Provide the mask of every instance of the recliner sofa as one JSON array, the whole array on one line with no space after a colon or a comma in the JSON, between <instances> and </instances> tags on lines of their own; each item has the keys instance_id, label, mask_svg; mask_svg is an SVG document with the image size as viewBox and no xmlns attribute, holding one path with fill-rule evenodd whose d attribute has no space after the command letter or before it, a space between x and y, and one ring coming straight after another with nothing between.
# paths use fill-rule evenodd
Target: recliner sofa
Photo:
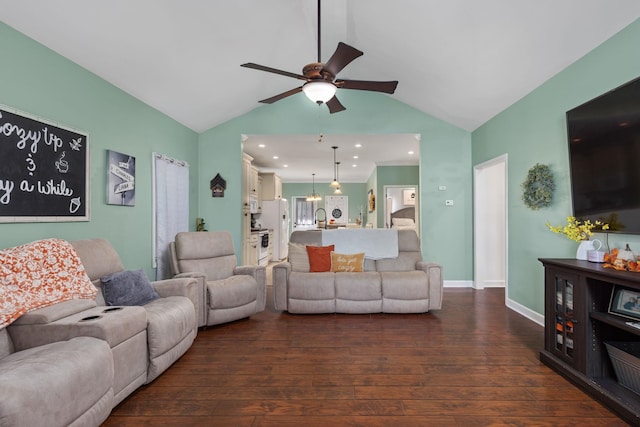
<instances>
[{"instance_id":1,"label":"recliner sofa","mask_svg":"<svg viewBox=\"0 0 640 427\"><path fill-rule=\"evenodd\" d=\"M197 300L196 305L197 310L198 326L211 326L245 318L264 310L266 302L266 270L264 266L252 265L237 265L231 233L223 231L212 232L179 232L175 237L175 241L170 244L171 264L172 270L176 278L195 278L198 282Z\"/></svg>"},{"instance_id":2,"label":"recliner sofa","mask_svg":"<svg viewBox=\"0 0 640 427\"><path fill-rule=\"evenodd\" d=\"M365 258L362 272L310 272L307 266L297 266L294 254L307 245L314 246L322 246L322 232L313 230L295 231L290 235L289 261L273 265L274 304L276 309L300 314L309 313L350 313L354 314L371 313L422 313L441 308L443 283L442 268L439 264L422 260L420 242L415 230L397 230L398 254L397 258L369 259Z\"/></svg>"},{"instance_id":3,"label":"recliner sofa","mask_svg":"<svg viewBox=\"0 0 640 427\"><path fill-rule=\"evenodd\" d=\"M97 425L105 419L113 408L139 387L154 380L189 349L197 333L195 307L197 283L195 279L185 278L150 282L160 297L142 306L106 306L100 278L124 271L122 262L110 243L103 239L90 239L71 242L74 247L89 278L98 289L95 299L72 299L28 312L0 331L0 397L5 390L13 395L11 399L0 399L0 425L48 425L52 426L77 425ZM56 411L67 414L57 416L55 410L50 416L40 410L36 410L23 420L15 413L38 405L42 408L57 407ZM16 373L30 372L33 377L27 380ZM75 363L68 363L65 357L71 360L84 359ZM31 391L39 385L43 390Z\"/></svg>"}]
</instances>

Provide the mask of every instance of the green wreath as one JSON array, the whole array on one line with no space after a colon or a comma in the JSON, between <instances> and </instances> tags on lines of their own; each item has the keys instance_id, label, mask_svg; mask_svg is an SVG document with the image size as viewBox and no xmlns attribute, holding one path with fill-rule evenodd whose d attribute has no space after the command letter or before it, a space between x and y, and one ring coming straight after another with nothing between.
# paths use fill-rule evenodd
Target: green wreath
<instances>
[{"instance_id":1,"label":"green wreath","mask_svg":"<svg viewBox=\"0 0 640 427\"><path fill-rule=\"evenodd\" d=\"M528 172L526 180L522 184L523 193L522 197L526 206L533 210L536 210L551 205L553 192L555 188L553 177L549 166L536 163Z\"/></svg>"}]
</instances>

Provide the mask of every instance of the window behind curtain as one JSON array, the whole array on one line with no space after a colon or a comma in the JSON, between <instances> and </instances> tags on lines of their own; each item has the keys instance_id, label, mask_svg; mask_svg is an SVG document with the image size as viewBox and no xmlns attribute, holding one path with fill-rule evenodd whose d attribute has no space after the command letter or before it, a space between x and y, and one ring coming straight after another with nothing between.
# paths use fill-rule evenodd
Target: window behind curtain
<instances>
[{"instance_id":1,"label":"window behind curtain","mask_svg":"<svg viewBox=\"0 0 640 427\"><path fill-rule=\"evenodd\" d=\"M294 208L295 210L294 224L294 228L296 229L315 228L315 219L314 215L316 210L317 202L306 201L306 197L293 197Z\"/></svg>"},{"instance_id":2,"label":"window behind curtain","mask_svg":"<svg viewBox=\"0 0 640 427\"><path fill-rule=\"evenodd\" d=\"M153 162L154 229L154 266L156 266L156 281L172 277L169 249L169 244L174 240L177 233L183 231L188 231L189 215L189 166L187 162L173 159L161 154L153 153Z\"/></svg>"}]
</instances>

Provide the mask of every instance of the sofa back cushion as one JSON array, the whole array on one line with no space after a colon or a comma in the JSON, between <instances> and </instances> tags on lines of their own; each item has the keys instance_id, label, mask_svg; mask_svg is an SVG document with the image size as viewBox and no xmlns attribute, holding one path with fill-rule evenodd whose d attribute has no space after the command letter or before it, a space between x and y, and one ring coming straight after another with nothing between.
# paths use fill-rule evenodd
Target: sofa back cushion
<instances>
[{"instance_id":1,"label":"sofa back cushion","mask_svg":"<svg viewBox=\"0 0 640 427\"><path fill-rule=\"evenodd\" d=\"M305 245L300 243L295 243L289 242L288 260L291 265L291 271L296 272L310 272L310 266L308 253Z\"/></svg>"},{"instance_id":2,"label":"sofa back cushion","mask_svg":"<svg viewBox=\"0 0 640 427\"><path fill-rule=\"evenodd\" d=\"M106 305L102 290L102 284L99 278L118 272L123 271L124 267L118 254L109 241L99 238L80 240L70 242L76 250L89 277L94 285L99 291L96 297L96 303L101 306Z\"/></svg>"},{"instance_id":3,"label":"sofa back cushion","mask_svg":"<svg viewBox=\"0 0 640 427\"><path fill-rule=\"evenodd\" d=\"M407 251L410 252L421 252L420 242L419 238L417 234L414 230L398 230L398 248L399 252Z\"/></svg>"},{"instance_id":4,"label":"sofa back cushion","mask_svg":"<svg viewBox=\"0 0 640 427\"><path fill-rule=\"evenodd\" d=\"M6 328L0 328L0 360L5 357L14 352L14 347Z\"/></svg>"},{"instance_id":5,"label":"sofa back cushion","mask_svg":"<svg viewBox=\"0 0 640 427\"><path fill-rule=\"evenodd\" d=\"M405 252L400 252L397 258L388 258L376 260L376 270L380 272L399 271L411 271L416 269L416 263L421 260L421 252L411 252L403 251Z\"/></svg>"},{"instance_id":6,"label":"sofa back cushion","mask_svg":"<svg viewBox=\"0 0 640 427\"><path fill-rule=\"evenodd\" d=\"M318 246L322 245L322 234L321 230L314 231L306 230L301 231L294 231L290 236L289 241L293 243L298 243L304 245L309 245Z\"/></svg>"},{"instance_id":7,"label":"sofa back cushion","mask_svg":"<svg viewBox=\"0 0 640 427\"><path fill-rule=\"evenodd\" d=\"M193 272L199 272L203 273L207 276L207 280L218 280L232 276L237 263L231 234L227 232L181 232L176 235L175 242L175 249L179 271L180 273Z\"/></svg>"}]
</instances>

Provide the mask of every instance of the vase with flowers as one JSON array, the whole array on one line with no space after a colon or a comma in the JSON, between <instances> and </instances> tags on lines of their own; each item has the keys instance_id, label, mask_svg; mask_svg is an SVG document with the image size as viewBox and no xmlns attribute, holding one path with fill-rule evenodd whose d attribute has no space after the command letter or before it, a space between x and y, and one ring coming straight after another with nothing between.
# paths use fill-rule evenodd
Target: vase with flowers
<instances>
[{"instance_id":1,"label":"vase with flowers","mask_svg":"<svg viewBox=\"0 0 640 427\"><path fill-rule=\"evenodd\" d=\"M576 259L583 260L587 260L588 251L593 250L599 250L603 243L596 239L591 240L590 237L594 234L593 230L600 230L604 231L609 229L609 225L600 221L591 222L590 220L580 221L576 218L572 216L567 216L567 223L564 225L553 226L547 222L546 225L552 232L565 235L569 239L580 243L576 255ZM599 244L597 248L595 247L595 243Z\"/></svg>"}]
</instances>

